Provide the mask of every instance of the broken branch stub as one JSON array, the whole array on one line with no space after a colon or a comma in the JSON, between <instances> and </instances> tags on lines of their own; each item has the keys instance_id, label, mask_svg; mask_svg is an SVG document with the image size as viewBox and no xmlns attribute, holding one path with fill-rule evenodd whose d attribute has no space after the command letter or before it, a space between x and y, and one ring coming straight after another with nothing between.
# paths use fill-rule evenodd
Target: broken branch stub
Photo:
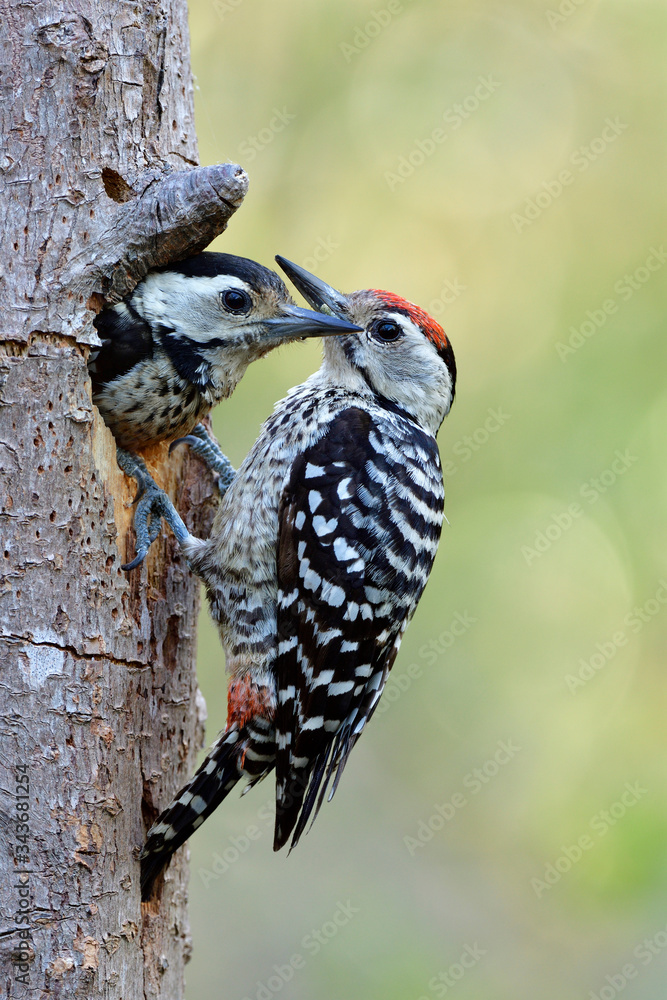
<instances>
[{"instance_id":1,"label":"broken branch stub","mask_svg":"<svg viewBox=\"0 0 667 1000\"><path fill-rule=\"evenodd\" d=\"M224 231L230 218L242 202L248 187L248 176L237 164L227 163L172 172L157 178L152 174L141 178L142 190L131 189L121 177L107 173L105 184L107 197L115 201L117 208L108 224L96 237L97 252L88 258L81 252L72 258L63 276L67 291L84 295L87 301L92 293L101 294L109 302L118 301L130 292L149 270L200 253L217 236Z\"/></svg>"}]
</instances>

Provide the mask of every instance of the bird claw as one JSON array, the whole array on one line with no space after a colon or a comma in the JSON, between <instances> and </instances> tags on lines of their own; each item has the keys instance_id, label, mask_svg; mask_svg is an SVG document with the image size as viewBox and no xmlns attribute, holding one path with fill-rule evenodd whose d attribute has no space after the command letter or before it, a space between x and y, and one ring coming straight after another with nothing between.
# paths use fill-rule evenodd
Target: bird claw
<instances>
[{"instance_id":1,"label":"bird claw","mask_svg":"<svg viewBox=\"0 0 667 1000\"><path fill-rule=\"evenodd\" d=\"M199 455L217 477L217 486L222 498L236 476L236 471L227 457L221 450L217 442L202 424L198 423L190 434L172 442L169 448L170 453L177 446L183 443L188 444L193 452Z\"/></svg>"},{"instance_id":2,"label":"bird claw","mask_svg":"<svg viewBox=\"0 0 667 1000\"><path fill-rule=\"evenodd\" d=\"M137 494L133 502L135 507L134 518L134 525L136 537L136 555L132 561L120 567L128 572L141 564L160 532L162 517L167 522L180 542L190 535L168 496L155 482L139 457L117 447L117 461L119 466L125 473L136 481L138 486Z\"/></svg>"},{"instance_id":3,"label":"bird claw","mask_svg":"<svg viewBox=\"0 0 667 1000\"><path fill-rule=\"evenodd\" d=\"M128 571L134 569L142 563L146 556L150 547L157 538L160 532L163 513L161 506L164 502L164 497L169 502L168 497L160 495L164 492L153 482L152 486L148 485L140 486L140 490L132 504L135 506L134 521L137 554L134 559L130 562L121 566L123 570Z\"/></svg>"}]
</instances>

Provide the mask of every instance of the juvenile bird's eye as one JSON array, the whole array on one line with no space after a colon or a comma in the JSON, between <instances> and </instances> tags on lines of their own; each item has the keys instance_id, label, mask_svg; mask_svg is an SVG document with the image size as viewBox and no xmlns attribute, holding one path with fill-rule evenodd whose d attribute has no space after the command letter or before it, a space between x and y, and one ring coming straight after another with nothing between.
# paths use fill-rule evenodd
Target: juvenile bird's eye
<instances>
[{"instance_id":1,"label":"juvenile bird's eye","mask_svg":"<svg viewBox=\"0 0 667 1000\"><path fill-rule=\"evenodd\" d=\"M390 343L396 341L402 334L402 330L399 324L393 321L381 321L372 328L372 334L375 339L382 343Z\"/></svg>"},{"instance_id":2,"label":"juvenile bird's eye","mask_svg":"<svg viewBox=\"0 0 667 1000\"><path fill-rule=\"evenodd\" d=\"M248 312L251 307L252 303L248 294L238 290L230 289L221 293L221 301L226 310L235 314L243 314Z\"/></svg>"}]
</instances>

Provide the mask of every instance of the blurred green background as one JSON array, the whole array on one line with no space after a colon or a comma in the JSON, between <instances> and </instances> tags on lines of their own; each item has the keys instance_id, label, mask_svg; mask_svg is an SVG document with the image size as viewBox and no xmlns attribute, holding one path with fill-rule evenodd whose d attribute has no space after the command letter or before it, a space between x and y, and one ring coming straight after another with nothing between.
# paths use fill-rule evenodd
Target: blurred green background
<instances>
[{"instance_id":1,"label":"blurred green background","mask_svg":"<svg viewBox=\"0 0 667 1000\"><path fill-rule=\"evenodd\" d=\"M238 161L250 172L250 194L217 246L269 264L277 251L346 290L374 285L401 293L436 314L454 343L459 370L457 401L440 434L449 519L429 586L410 627L380 709L353 754L335 798L291 856L271 853L273 778L242 798L233 794L191 841L193 959L188 972L189 998L335 1000L454 997L458 1000L657 1000L667 995L667 809L665 805L665 623L667 619L667 427L664 208L667 9L663 0L525 0L519 2L191 0L192 53L201 162ZM217 436L239 464L276 399L320 364L317 345L305 344L272 355L249 371L236 395L215 414ZM225 724L225 678L217 636L203 616L198 675L209 706L208 740Z\"/></svg>"}]
</instances>

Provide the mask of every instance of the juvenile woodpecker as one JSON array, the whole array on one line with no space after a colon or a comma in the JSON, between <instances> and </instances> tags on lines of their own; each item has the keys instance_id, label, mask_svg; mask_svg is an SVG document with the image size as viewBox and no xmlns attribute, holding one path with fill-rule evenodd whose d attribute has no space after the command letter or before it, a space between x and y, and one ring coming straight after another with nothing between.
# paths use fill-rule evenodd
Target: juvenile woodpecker
<instances>
[{"instance_id":1,"label":"juvenile woodpecker","mask_svg":"<svg viewBox=\"0 0 667 1000\"><path fill-rule=\"evenodd\" d=\"M296 306L278 274L251 260L228 254L207 252L150 272L124 301L100 311L94 322L103 345L92 353L89 363L94 401L121 448L131 451L162 440L172 440L190 433L215 404L232 393L250 363L287 341L349 331L350 325Z\"/></svg>"},{"instance_id":2,"label":"juvenile woodpecker","mask_svg":"<svg viewBox=\"0 0 667 1000\"><path fill-rule=\"evenodd\" d=\"M142 852L142 889L146 899L154 880L174 852L212 812L242 776L254 784L276 767L275 851L290 841L293 848L320 806L330 782L332 796L351 751L378 702L404 633L426 584L438 546L445 494L435 435L453 402L456 373L453 350L442 328L426 312L395 294L371 289L343 295L304 270L277 258L309 302L362 327L364 331L325 341L323 367L279 402L219 506L210 539L202 542L189 534L164 495L158 511L169 519L191 567L205 583L213 617L217 623L230 674L227 725L197 772L153 824Z\"/></svg>"},{"instance_id":3,"label":"juvenile woodpecker","mask_svg":"<svg viewBox=\"0 0 667 1000\"><path fill-rule=\"evenodd\" d=\"M90 356L89 369L92 381L93 400L116 439L118 464L129 475L143 472L141 461L129 452L162 440L186 439L217 474L221 494L236 474L232 465L200 421L221 399L231 395L250 363L284 343L308 337L336 334L358 329L348 323L296 306L278 274L251 260L227 254L206 252L149 273L125 300L100 312L94 322L103 345ZM159 531L159 518L148 524L143 517L152 504L155 484L147 480L143 494L139 494L135 517L138 540L137 556L124 569L131 569L140 564Z\"/></svg>"}]
</instances>

